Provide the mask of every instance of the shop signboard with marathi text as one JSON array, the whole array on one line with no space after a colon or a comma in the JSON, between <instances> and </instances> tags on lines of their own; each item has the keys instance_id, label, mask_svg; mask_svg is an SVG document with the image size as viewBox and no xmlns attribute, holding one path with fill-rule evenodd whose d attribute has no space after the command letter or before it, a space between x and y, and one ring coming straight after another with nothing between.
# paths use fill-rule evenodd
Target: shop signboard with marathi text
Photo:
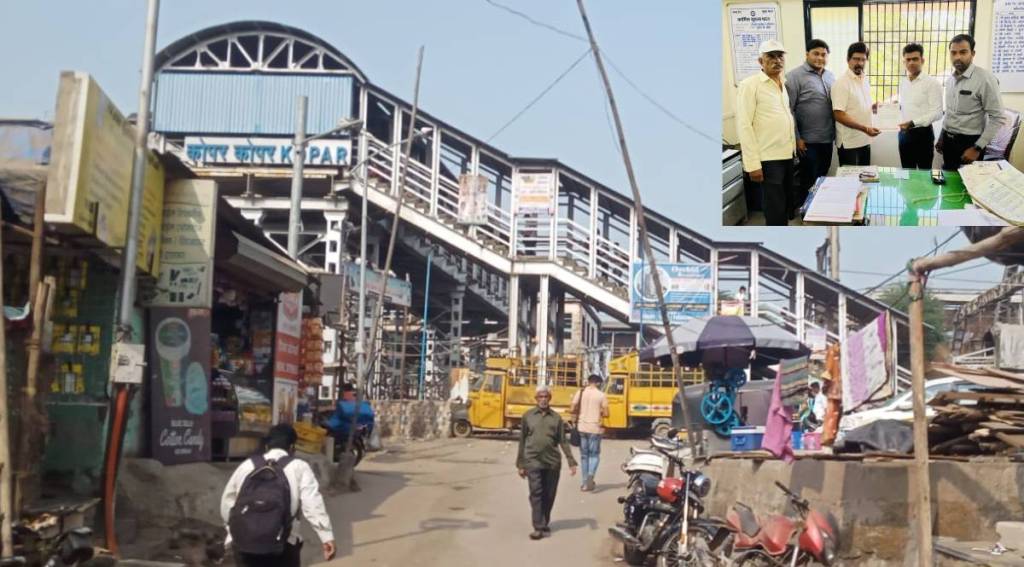
<instances>
[{"instance_id":1,"label":"shop signboard with marathi text","mask_svg":"<svg viewBox=\"0 0 1024 567\"><path fill-rule=\"evenodd\" d=\"M691 318L711 315L713 310L711 265L706 264L658 263L657 268L663 290L670 323L679 324ZM662 322L654 278L654 273L650 265L642 262L635 262L633 266L630 289L630 323L660 324Z\"/></svg>"},{"instance_id":2,"label":"shop signboard with marathi text","mask_svg":"<svg viewBox=\"0 0 1024 567\"><path fill-rule=\"evenodd\" d=\"M411 307L412 293L411 283L402 279L388 276L385 302L395 306ZM384 279L381 271L370 269L366 271L366 287L369 294L379 297L384 286ZM345 274L348 281L348 287L349 293L358 293L360 273L360 265L348 261L345 265Z\"/></svg>"},{"instance_id":3,"label":"shop signboard with marathi text","mask_svg":"<svg viewBox=\"0 0 1024 567\"><path fill-rule=\"evenodd\" d=\"M555 210L555 174L551 172L531 173L518 172L513 175L513 191L516 213L542 213L553 214Z\"/></svg>"},{"instance_id":4,"label":"shop signboard with marathi text","mask_svg":"<svg viewBox=\"0 0 1024 567\"><path fill-rule=\"evenodd\" d=\"M487 194L488 184L487 177L482 175L462 174L459 178L459 189L458 222L462 224L473 225L484 225L488 223L488 198Z\"/></svg>"},{"instance_id":5,"label":"shop signboard with marathi text","mask_svg":"<svg viewBox=\"0 0 1024 567\"><path fill-rule=\"evenodd\" d=\"M208 136L196 137L189 136L184 139L186 161L191 165L200 166L240 165L257 166L293 166L294 140L287 138L240 137L212 137ZM304 155L304 165L314 167L318 166L335 167L350 165L352 143L350 139L318 139L308 143Z\"/></svg>"},{"instance_id":6,"label":"shop signboard with marathi text","mask_svg":"<svg viewBox=\"0 0 1024 567\"><path fill-rule=\"evenodd\" d=\"M157 285L151 298L147 302L150 306L211 307L212 301L213 267L217 202L217 184L211 180L181 179L172 182L166 186L163 216L160 271Z\"/></svg>"},{"instance_id":7,"label":"shop signboard with marathi text","mask_svg":"<svg viewBox=\"0 0 1024 567\"><path fill-rule=\"evenodd\" d=\"M151 382L151 444L153 457L164 464L210 461L211 422L209 396L211 345L209 338L211 330L210 310L189 308L154 308L149 310L150 326L148 351Z\"/></svg>"},{"instance_id":8,"label":"shop signboard with marathi text","mask_svg":"<svg viewBox=\"0 0 1024 567\"><path fill-rule=\"evenodd\" d=\"M135 128L115 106L90 75L79 72L63 72L60 77L45 208L45 222L68 234L91 237L113 251L125 248L133 161ZM152 152L147 152L137 260L139 268L155 276L159 268L159 233L162 221L164 172L160 162ZM110 256L101 250L98 254L105 257Z\"/></svg>"},{"instance_id":9,"label":"shop signboard with marathi text","mask_svg":"<svg viewBox=\"0 0 1024 567\"><path fill-rule=\"evenodd\" d=\"M882 313L879 317L857 332L850 334L847 340L846 350L848 359L847 375L842 378L843 394L843 411L853 410L871 399L886 396L891 388L889 377L888 350L889 346L888 323L887 313Z\"/></svg>"}]
</instances>

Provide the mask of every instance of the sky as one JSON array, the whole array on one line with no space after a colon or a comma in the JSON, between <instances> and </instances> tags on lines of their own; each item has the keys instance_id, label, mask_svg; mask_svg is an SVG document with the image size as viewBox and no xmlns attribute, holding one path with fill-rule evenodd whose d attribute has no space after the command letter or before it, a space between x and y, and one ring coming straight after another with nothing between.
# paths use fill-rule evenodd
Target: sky
<instances>
[{"instance_id":1,"label":"sky","mask_svg":"<svg viewBox=\"0 0 1024 567\"><path fill-rule=\"evenodd\" d=\"M164 0L160 13L157 50L185 35L215 24L248 19L274 21L304 29L332 44L354 61L374 84L411 101L417 48L426 47L420 99L423 110L485 141L524 108L587 50L586 42L528 21L494 4L499 3L569 34L585 35L574 0L384 0L366 1ZM825 228L721 227L720 89L721 3L714 1L646 0L642 2L588 0L588 14L603 53L645 94L672 113L670 117L628 84L618 72L609 70L645 205L705 235L719 240L760 242L813 269L815 248L827 237ZM0 117L52 119L59 71L70 69L90 72L125 114L136 111L146 8L143 0L46 0L0 4L0 71ZM554 158L627 195L629 188L594 59L588 57L491 143L515 156ZM841 282L862 290L903 269L909 259L924 254L955 231L951 229L850 227L841 230ZM929 281L932 288L986 288L1000 280L1001 268L977 260L956 274L935 273ZM943 251L968 244L958 234Z\"/></svg>"}]
</instances>

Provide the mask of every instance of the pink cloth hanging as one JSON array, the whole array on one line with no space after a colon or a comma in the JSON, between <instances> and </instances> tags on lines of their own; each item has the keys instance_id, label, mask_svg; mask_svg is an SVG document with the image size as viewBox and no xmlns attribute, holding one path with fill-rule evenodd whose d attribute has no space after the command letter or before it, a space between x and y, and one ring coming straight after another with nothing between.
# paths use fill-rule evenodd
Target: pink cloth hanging
<instances>
[{"instance_id":1,"label":"pink cloth hanging","mask_svg":"<svg viewBox=\"0 0 1024 567\"><path fill-rule=\"evenodd\" d=\"M793 425L790 412L782 403L781 389L782 375L782 366L781 364L775 380L762 443L762 448L772 453L776 458L780 458L787 463L791 463L796 459L792 447L792 435Z\"/></svg>"}]
</instances>

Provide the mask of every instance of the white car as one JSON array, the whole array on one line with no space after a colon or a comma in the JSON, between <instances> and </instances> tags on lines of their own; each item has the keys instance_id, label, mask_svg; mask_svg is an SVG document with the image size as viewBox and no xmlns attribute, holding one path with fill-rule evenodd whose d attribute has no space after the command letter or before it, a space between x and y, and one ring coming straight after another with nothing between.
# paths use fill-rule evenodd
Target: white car
<instances>
[{"instance_id":1,"label":"white car","mask_svg":"<svg viewBox=\"0 0 1024 567\"><path fill-rule=\"evenodd\" d=\"M890 420L913 421L913 410L912 391L907 390L884 405L876 408L860 411L843 416L840 422L840 431L849 431L879 420ZM958 391L973 390L981 387L972 383L952 377L929 380L925 383L925 397L926 403L940 393L950 391ZM936 413L931 406L926 406L926 414L929 419Z\"/></svg>"}]
</instances>

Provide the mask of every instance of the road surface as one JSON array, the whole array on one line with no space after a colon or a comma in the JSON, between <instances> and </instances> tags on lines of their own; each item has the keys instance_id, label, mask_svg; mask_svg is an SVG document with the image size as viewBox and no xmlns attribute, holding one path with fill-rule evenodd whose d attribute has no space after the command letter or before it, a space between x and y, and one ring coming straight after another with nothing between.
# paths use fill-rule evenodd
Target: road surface
<instances>
[{"instance_id":1,"label":"road surface","mask_svg":"<svg viewBox=\"0 0 1024 567\"><path fill-rule=\"evenodd\" d=\"M580 492L578 476L572 478L564 465L557 498L552 515L552 537L537 541L528 539L531 529L527 482L519 478L514 467L517 445L513 439L470 439L428 441L391 447L385 452L370 455L358 468L356 475L361 491L328 498L328 509L334 522L338 551L337 559L319 567L366 566L390 567L555 566L599 566L624 565L615 559L621 550L610 537L606 529L621 518L621 507L615 499L623 493L625 477L619 468L632 445L643 441L603 440L597 492ZM304 565L315 561L319 548L311 534L307 534Z\"/></svg>"}]
</instances>

